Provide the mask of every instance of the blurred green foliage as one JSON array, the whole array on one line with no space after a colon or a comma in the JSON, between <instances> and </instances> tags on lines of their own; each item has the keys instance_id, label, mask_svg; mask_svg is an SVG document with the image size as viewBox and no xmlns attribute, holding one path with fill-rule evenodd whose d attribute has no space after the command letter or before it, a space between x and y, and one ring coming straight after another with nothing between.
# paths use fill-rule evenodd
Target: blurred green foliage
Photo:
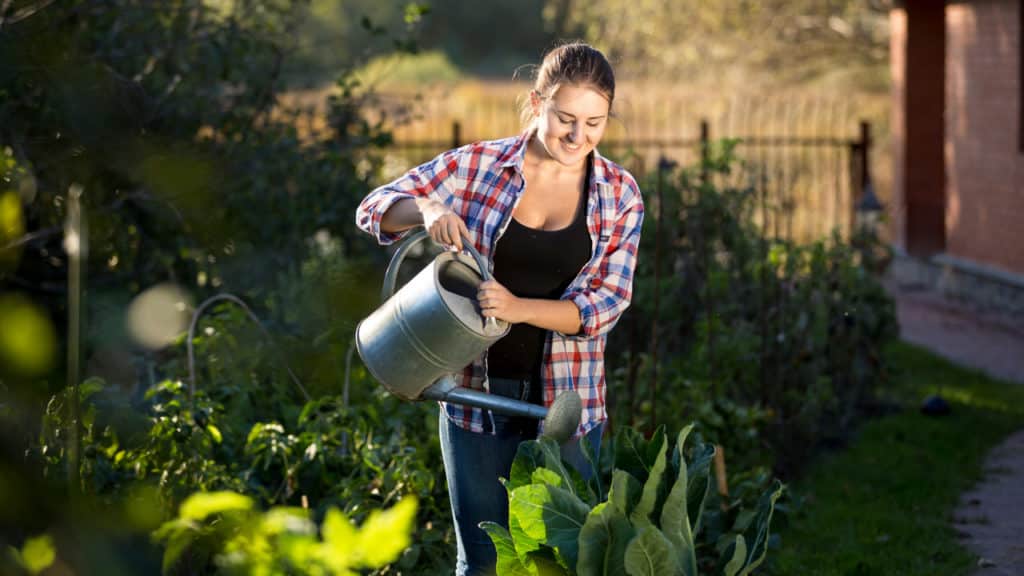
<instances>
[{"instance_id":1,"label":"blurred green foliage","mask_svg":"<svg viewBox=\"0 0 1024 576\"><path fill-rule=\"evenodd\" d=\"M661 185L654 176L643 186L648 207L633 305L609 344L610 390L615 402L614 418L648 428L653 418L672 427L692 418L707 437L723 446L741 471L767 465L787 479L796 475L822 445L842 445L888 381L881 347L898 336L894 305L874 273L883 270L890 255L871 230L861 229L849 243L837 235L808 244L798 244L777 235L765 224L786 217L783 207L768 205L764 181L737 187L717 183L737 164L732 151L735 141L716 144L702 164L665 172ZM655 276L655 243L662 242L661 271ZM658 334L656 351L647 335ZM659 295L661 306L654 312L655 290ZM657 398L651 385L657 373ZM659 230L658 210L663 213Z\"/></svg>"},{"instance_id":2,"label":"blurred green foliage","mask_svg":"<svg viewBox=\"0 0 1024 576\"><path fill-rule=\"evenodd\" d=\"M449 573L455 554L433 406L403 403L381 392L363 368L346 366L355 323L375 306L382 253L351 225L354 207L376 180L390 135L363 114L369 94L350 73L372 56L413 51L416 30L448 56L436 68L491 69L536 61L544 46L574 25L561 2L497 3L487 10L455 0L435 1L430 13L420 4L259 0L75 1L5 6L0 28L0 210L0 501L0 573L34 571L55 551L54 563L81 573L203 573L295 562L301 552L343 571L309 534L312 521L350 535L339 515L373 524L373 510L416 498L416 539L382 573ZM649 296L659 289L682 305L658 318L674 338L664 338L659 369L673 395L657 399L674 420L700 418L704 433L744 456L770 445L789 463L792 445L800 456L827 424L864 398L880 371L871 354L888 327L885 304L855 251L839 243L806 248L765 240L750 229L747 192L708 189L684 171L670 187L681 217L672 219L677 274L653 286L650 227L645 232L634 310L639 323L650 322ZM233 305L217 305L198 321L192 360L183 339L159 350L139 347L124 329L124 311L147 287L169 282L197 302L228 292L247 302L270 336ZM89 233L84 349L64 350L68 262L61 242L70 186L81 185ZM349 47L320 69L340 76L326 104L329 131L302 132L311 112L281 107L277 98L288 80L315 68L310 56L332 52L321 45L307 45L311 14L337 18L315 32ZM723 534L738 523L767 482L762 458L750 457L751 470L734 475L734 500L706 517L707 534ZM652 356L610 355L612 391L620 397L631 372L645 383ZM82 355L93 378L65 390L61 351ZM291 512L257 512L266 507L298 507L309 504L297 531L280 540ZM767 348L757 319L768 317L783 338ZM78 485L68 486L72 449L81 445ZM295 544L268 561L265 547L286 540ZM778 373L766 381L755 370L757 355ZM230 505L209 517L190 510L225 501ZM148 535L168 520L160 541L168 550L157 550ZM712 333L727 334L713 351L700 345ZM392 559L390 552L361 565L378 567ZM245 494L237 497L189 495L223 491ZM711 296L720 306L711 314L703 305ZM74 402L83 404L79 420L70 417ZM819 304L806 312L792 303L805 301ZM609 349L630 350L623 340Z\"/></svg>"},{"instance_id":3,"label":"blurred green foliage","mask_svg":"<svg viewBox=\"0 0 1024 576\"><path fill-rule=\"evenodd\" d=\"M421 503L417 519L417 540L405 549L396 569L418 574L440 573L450 569L454 548L433 405L404 403L382 392L362 368L351 370L349 391L317 392L315 400L304 402L290 379L272 362L274 342L250 338L251 321L231 307L220 306L202 324L196 343L197 356L208 365L199 369L200 381L194 397L183 380L164 380L149 390L140 404L126 406L123 396L94 379L83 384L82 491L110 503L126 501L143 485L155 490L150 502L159 508L158 518L169 519L186 499L195 492L228 490L246 494L259 507L308 505L316 519L336 508L359 520L378 507L393 505L406 495L414 495ZM67 467L65 394L54 398L48 406L40 439L31 449L30 461L40 463L45 477L59 482ZM215 562L205 543L196 541L191 549L175 549L185 567L171 573L209 573ZM162 369L174 373L186 371L182 342ZM335 373L334 385L344 375Z\"/></svg>"},{"instance_id":4,"label":"blurred green foliage","mask_svg":"<svg viewBox=\"0 0 1024 576\"><path fill-rule=\"evenodd\" d=\"M154 533L154 539L167 543L163 564L165 573L174 571L184 551L195 548L198 541L214 557L219 573L255 575L296 574L350 576L369 568L380 568L396 560L410 542L417 502L413 497L403 499L387 511L374 511L359 528L354 527L347 517L334 507L327 511L319 531L306 510L299 508L275 507L263 512L255 509L253 500L243 495L231 492L203 492L192 495L182 504L178 517L166 523Z\"/></svg>"},{"instance_id":5,"label":"blurred green foliage","mask_svg":"<svg viewBox=\"0 0 1024 576\"><path fill-rule=\"evenodd\" d=\"M559 40L582 38L608 53L621 78L640 79L682 78L687 85L708 84L747 87L754 85L830 84L847 89L883 91L888 87L888 12L892 7L891 0L842 0L826 2L811 0L727 0L716 2L693 0L491 0L484 6L469 0L433 0L421 18L419 44L424 50L440 51L465 74L509 79L520 66L538 63L544 52ZM323 84L335 71L367 54L375 54L388 45L383 32L401 33L408 22L404 0L310 0L299 28L296 57L286 69L291 84L301 87ZM382 33L369 41L359 39L354 32L363 27Z\"/></svg>"},{"instance_id":6,"label":"blurred green foliage","mask_svg":"<svg viewBox=\"0 0 1024 576\"><path fill-rule=\"evenodd\" d=\"M295 52L296 28L308 3L278 0L71 2L3 5L0 21L0 133L0 359L0 549L23 550L28 536L52 533L59 564L78 572L152 573L160 554L147 537L192 492L208 490L243 490L261 505L298 505L304 498L321 517L331 505L358 519L411 493L430 504L419 508L421 517L443 517L437 468L415 456L418 445L437 452L423 408L378 399L364 374L353 379L362 389L339 397L353 324L373 306L379 274L366 258L369 241L352 226L354 207L372 185L389 135L362 115L366 94L354 95L355 81L342 70L327 103L328 131L309 136L298 129L308 112L279 107L285 63ZM214 309L201 323L197 342L200 393L190 395L184 341L156 351L132 341L123 321L130 302L147 288L165 282L177 287L195 303L228 289L249 303L275 338L265 340L248 319L227 308ZM79 353L91 378L73 390L64 390L63 361L68 264L61 241L70 186L80 184L89 233L84 341ZM436 520L401 560L419 572L449 559L448 547L420 556L419 551L446 541L448 523ZM351 34L388 41L386 50L409 50L421 8L412 6L399 38L368 25ZM290 365L317 396L315 405L299 398L281 366ZM80 485L67 486L75 445L80 445ZM0 556L0 572L21 570L15 557ZM74 402L82 402L81 419L71 417Z\"/></svg>"}]
</instances>

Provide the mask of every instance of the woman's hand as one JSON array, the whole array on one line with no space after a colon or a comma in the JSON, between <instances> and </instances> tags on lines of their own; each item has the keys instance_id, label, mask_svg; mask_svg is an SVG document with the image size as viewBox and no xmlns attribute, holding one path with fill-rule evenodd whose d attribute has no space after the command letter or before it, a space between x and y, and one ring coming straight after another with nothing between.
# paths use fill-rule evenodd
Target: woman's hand
<instances>
[{"instance_id":1,"label":"woman's hand","mask_svg":"<svg viewBox=\"0 0 1024 576\"><path fill-rule=\"evenodd\" d=\"M468 230L462 219L443 203L430 198L420 198L416 200L416 205L422 217L424 226L431 238L439 244L451 246L458 250L462 251L462 238L469 235Z\"/></svg>"},{"instance_id":2,"label":"woman's hand","mask_svg":"<svg viewBox=\"0 0 1024 576\"><path fill-rule=\"evenodd\" d=\"M511 323L520 323L528 321L529 307L525 305L525 301L515 296L506 288L494 280L489 280L480 284L477 297L484 317L493 317Z\"/></svg>"}]
</instances>

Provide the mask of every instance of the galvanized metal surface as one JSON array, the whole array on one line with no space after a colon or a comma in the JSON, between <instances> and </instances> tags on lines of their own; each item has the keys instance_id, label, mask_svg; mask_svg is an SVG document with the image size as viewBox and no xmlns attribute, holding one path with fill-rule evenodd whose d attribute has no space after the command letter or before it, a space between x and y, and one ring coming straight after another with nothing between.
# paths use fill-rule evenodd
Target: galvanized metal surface
<instances>
[{"instance_id":1,"label":"galvanized metal surface","mask_svg":"<svg viewBox=\"0 0 1024 576\"><path fill-rule=\"evenodd\" d=\"M508 333L509 323L483 318L476 297L477 287L489 276L484 261L474 250L471 257L460 253L445 252L439 255L402 288L392 295L399 266L409 250L428 235L421 230L405 241L395 254L386 274L384 290L386 301L356 328L356 344L358 352L371 374L393 394L407 400L418 400L424 390L444 375L459 372L482 354L489 346Z\"/></svg>"},{"instance_id":2,"label":"galvanized metal surface","mask_svg":"<svg viewBox=\"0 0 1024 576\"><path fill-rule=\"evenodd\" d=\"M476 297L479 285L490 277L485 261L466 240L463 244L470 254L443 252L398 291L394 292L398 270L406 254L427 236L426 231L419 231L411 236L398 248L386 272L382 294L383 304L357 326L355 342L357 350L368 370L389 392L405 400L435 400L482 408L504 414L544 420L545 433L560 442L568 440L579 426L583 404L576 391L567 391L558 396L550 409L519 400L458 386L452 376L460 372L510 330L509 323L482 316Z\"/></svg>"}]
</instances>

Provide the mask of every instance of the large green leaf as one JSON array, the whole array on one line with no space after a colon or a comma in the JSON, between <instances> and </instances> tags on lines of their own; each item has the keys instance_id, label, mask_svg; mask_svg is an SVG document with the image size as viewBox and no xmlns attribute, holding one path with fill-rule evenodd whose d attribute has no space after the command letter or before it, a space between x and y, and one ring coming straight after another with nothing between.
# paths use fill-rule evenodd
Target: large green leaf
<instances>
[{"instance_id":1,"label":"large green leaf","mask_svg":"<svg viewBox=\"0 0 1024 576\"><path fill-rule=\"evenodd\" d=\"M253 500L246 496L228 491L220 491L216 492L199 492L188 497L180 507L180 517L187 520L202 521L212 514L239 511L250 511L253 506Z\"/></svg>"},{"instance_id":2,"label":"large green leaf","mask_svg":"<svg viewBox=\"0 0 1024 576\"><path fill-rule=\"evenodd\" d=\"M540 548L542 542L528 534L524 531L519 521L518 517L510 512L509 519L509 531L517 554L524 563L528 563L530 553ZM510 498L510 509L511 507L511 496Z\"/></svg>"},{"instance_id":3,"label":"large green leaf","mask_svg":"<svg viewBox=\"0 0 1024 576\"><path fill-rule=\"evenodd\" d=\"M525 537L538 543L542 543L554 549L561 565L569 569L575 567L578 555L579 535L590 510L588 506L572 493L564 489L546 484L533 484L515 489L511 492L509 505L510 527L513 517L517 525L512 533L516 548L521 556L524 552L520 547L515 530L521 531L520 538Z\"/></svg>"},{"instance_id":4,"label":"large green leaf","mask_svg":"<svg viewBox=\"0 0 1024 576\"><path fill-rule=\"evenodd\" d=\"M784 491L784 487L777 479L771 488L762 495L759 501L755 518L742 536L728 546L719 559L719 565L724 573L726 565L738 570L732 574L739 576L747 576L763 562L767 552L771 520L777 500L781 497ZM739 552L745 552L742 563L738 563L736 559Z\"/></svg>"},{"instance_id":5,"label":"large green leaf","mask_svg":"<svg viewBox=\"0 0 1024 576\"><path fill-rule=\"evenodd\" d=\"M510 491L535 482L534 471L540 468L545 468L559 475L562 479L562 487L578 495L580 486L583 482L577 473L574 478L573 471L562 460L559 446L553 439L542 437L536 440L521 443L514 459L506 488Z\"/></svg>"},{"instance_id":6,"label":"large green leaf","mask_svg":"<svg viewBox=\"0 0 1024 576\"><path fill-rule=\"evenodd\" d=\"M761 496L758 506L757 519L744 536L746 541L750 542L746 565L740 573L741 576L747 576L764 561L767 551L768 541L770 534L770 526L776 502L784 492L784 486L776 479L772 488Z\"/></svg>"},{"instance_id":7,"label":"large green leaf","mask_svg":"<svg viewBox=\"0 0 1024 576\"><path fill-rule=\"evenodd\" d=\"M626 471L642 482L646 481L650 470L653 466L661 449L661 443L665 437L664 428L660 427L655 431L650 440L645 439L638 431L628 427L620 427L614 441L614 468Z\"/></svg>"},{"instance_id":8,"label":"large green leaf","mask_svg":"<svg viewBox=\"0 0 1024 576\"><path fill-rule=\"evenodd\" d=\"M676 554L671 550L671 544L661 531L653 526L648 526L640 531L638 535L631 540L627 547L625 555L625 563L626 571L629 576L680 576L682 572L679 566Z\"/></svg>"},{"instance_id":9,"label":"large green leaf","mask_svg":"<svg viewBox=\"0 0 1024 576\"><path fill-rule=\"evenodd\" d=\"M640 528L652 524L651 515L655 510L659 500L663 500L662 494L667 492L664 482L665 471L667 462L666 457L668 444L667 437L662 433L660 437L660 444L657 455L644 483L641 498L632 512L630 518L634 525Z\"/></svg>"},{"instance_id":10,"label":"large green leaf","mask_svg":"<svg viewBox=\"0 0 1024 576\"><path fill-rule=\"evenodd\" d=\"M715 453L715 448L713 444L704 443L695 448L692 461L686 466L688 479L687 498L687 510L694 537L700 532L703 511L711 488L711 478L710 469Z\"/></svg>"},{"instance_id":11,"label":"large green leaf","mask_svg":"<svg viewBox=\"0 0 1024 576\"><path fill-rule=\"evenodd\" d=\"M547 468L540 467L534 470L531 479L534 484L540 483L560 487L564 486L564 478L557 473Z\"/></svg>"},{"instance_id":12,"label":"large green leaf","mask_svg":"<svg viewBox=\"0 0 1024 576\"><path fill-rule=\"evenodd\" d=\"M525 563L529 570L533 571L539 576L570 576L573 572L559 563L554 550L543 545L540 549L530 552L527 556Z\"/></svg>"},{"instance_id":13,"label":"large green leaf","mask_svg":"<svg viewBox=\"0 0 1024 576\"><path fill-rule=\"evenodd\" d=\"M696 559L691 525L687 509L688 475L686 466L680 466L680 470L662 509L660 520L660 526L666 538L671 542L673 549L686 576L697 576ZM686 437L693 425L686 427L680 432L676 447L678 453L682 453Z\"/></svg>"},{"instance_id":14,"label":"large green leaf","mask_svg":"<svg viewBox=\"0 0 1024 576\"><path fill-rule=\"evenodd\" d=\"M579 439L579 448L589 466L593 472L588 480L585 482L593 497L587 502L593 506L605 499L604 489L602 483L602 479L600 455L600 451L594 453L594 447L587 437L584 436Z\"/></svg>"},{"instance_id":15,"label":"large green leaf","mask_svg":"<svg viewBox=\"0 0 1024 576\"><path fill-rule=\"evenodd\" d=\"M627 546L637 533L624 513L610 502L601 503L591 511L579 535L579 557L576 567L577 574L584 576L625 576L625 554Z\"/></svg>"},{"instance_id":16,"label":"large green leaf","mask_svg":"<svg viewBox=\"0 0 1024 576\"><path fill-rule=\"evenodd\" d=\"M18 560L27 571L33 575L38 574L52 565L56 558L56 549L52 537L48 534L41 534L43 535L27 539L24 544L20 552L12 548L12 552L15 552Z\"/></svg>"},{"instance_id":17,"label":"large green leaf","mask_svg":"<svg viewBox=\"0 0 1024 576\"><path fill-rule=\"evenodd\" d=\"M537 576L536 570L529 570L523 563L516 552L512 538L508 530L495 522L481 522L480 526L488 535L494 544L497 552L497 576Z\"/></svg>"},{"instance_id":18,"label":"large green leaf","mask_svg":"<svg viewBox=\"0 0 1024 576\"><path fill-rule=\"evenodd\" d=\"M361 566L372 568L381 567L399 556L403 550L409 546L417 508L417 499L410 496L403 499L391 508L384 510L372 510L360 528L357 545L361 552Z\"/></svg>"},{"instance_id":19,"label":"large green leaf","mask_svg":"<svg viewBox=\"0 0 1024 576\"><path fill-rule=\"evenodd\" d=\"M747 550L745 541L742 535L736 535L734 542L727 549L722 558L729 558L722 571L723 576L736 576L746 563Z\"/></svg>"},{"instance_id":20,"label":"large green leaf","mask_svg":"<svg viewBox=\"0 0 1024 576\"><path fill-rule=\"evenodd\" d=\"M618 510L627 516L631 514L642 493L642 486L640 482L628 472L617 469L613 471L612 485L609 492L608 501L614 505Z\"/></svg>"}]
</instances>

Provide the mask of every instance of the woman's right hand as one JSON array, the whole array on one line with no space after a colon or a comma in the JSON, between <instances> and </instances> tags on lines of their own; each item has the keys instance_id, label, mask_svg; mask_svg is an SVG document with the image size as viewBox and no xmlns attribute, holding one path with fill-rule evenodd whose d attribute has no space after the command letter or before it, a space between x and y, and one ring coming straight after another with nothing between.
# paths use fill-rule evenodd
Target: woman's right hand
<instances>
[{"instance_id":1,"label":"woman's right hand","mask_svg":"<svg viewBox=\"0 0 1024 576\"><path fill-rule=\"evenodd\" d=\"M439 244L451 246L458 250L462 251L462 237L469 237L468 229L462 219L443 203L432 198L420 198L415 201L422 217L424 226L431 238Z\"/></svg>"}]
</instances>

